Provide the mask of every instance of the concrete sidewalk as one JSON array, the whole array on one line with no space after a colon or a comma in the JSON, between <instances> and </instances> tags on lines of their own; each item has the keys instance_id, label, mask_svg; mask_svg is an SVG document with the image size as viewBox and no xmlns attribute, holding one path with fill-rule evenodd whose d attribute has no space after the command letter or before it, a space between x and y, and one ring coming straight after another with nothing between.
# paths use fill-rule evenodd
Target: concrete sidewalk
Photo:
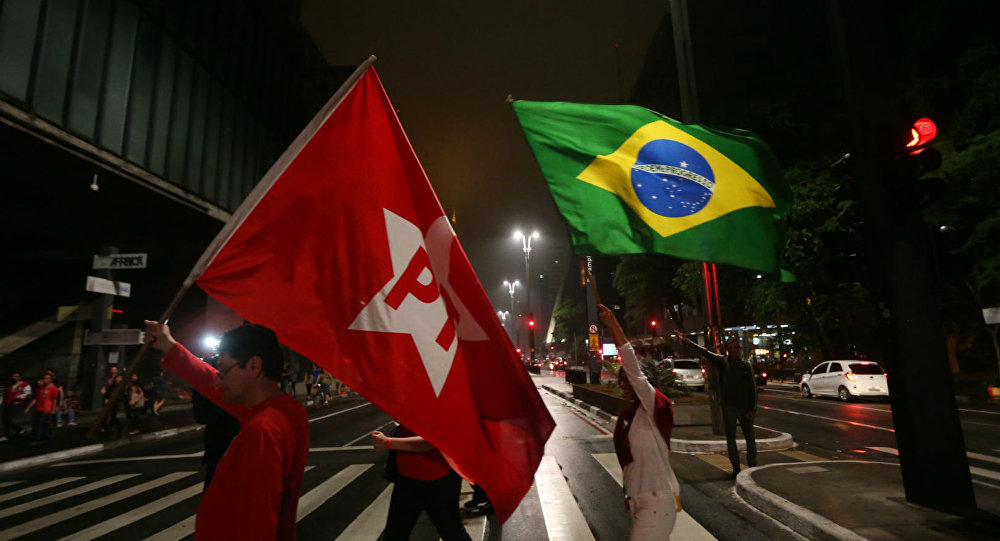
<instances>
[{"instance_id":1,"label":"concrete sidewalk","mask_svg":"<svg viewBox=\"0 0 1000 541\"><path fill-rule=\"evenodd\" d=\"M1000 487L981 483L974 484L979 511L963 516L949 514L906 502L899 465L891 462L849 461L820 461L768 465L743 470L736 478L735 492L748 504L811 540L837 541L966 540L1000 540L1000 516L984 510L1000 510ZM674 452L698 453L702 452L725 453L725 437L711 434L710 427L676 427L670 444ZM613 425L614 416L572 398L572 387L556 376L532 376L541 387ZM765 450L767 445L791 447L795 444L789 434L771 435L759 428L767 437L758 439L758 447ZM948 494L941 494L942 500L947 501Z\"/></svg>"}]
</instances>

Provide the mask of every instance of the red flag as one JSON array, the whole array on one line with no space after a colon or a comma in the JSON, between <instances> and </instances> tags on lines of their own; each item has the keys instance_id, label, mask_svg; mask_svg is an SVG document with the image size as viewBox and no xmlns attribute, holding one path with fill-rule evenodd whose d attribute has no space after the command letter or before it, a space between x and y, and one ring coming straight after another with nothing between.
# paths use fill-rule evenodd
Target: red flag
<instances>
[{"instance_id":1,"label":"red flag","mask_svg":"<svg viewBox=\"0 0 1000 541\"><path fill-rule=\"evenodd\" d=\"M346 90L341 102L336 95L265 177L237 213L192 274L200 288L248 320L273 328L282 342L328 370L402 424L426 438L487 492L501 521L509 517L529 488L554 423L519 360L449 223L372 67L368 67Z\"/></svg>"}]
</instances>

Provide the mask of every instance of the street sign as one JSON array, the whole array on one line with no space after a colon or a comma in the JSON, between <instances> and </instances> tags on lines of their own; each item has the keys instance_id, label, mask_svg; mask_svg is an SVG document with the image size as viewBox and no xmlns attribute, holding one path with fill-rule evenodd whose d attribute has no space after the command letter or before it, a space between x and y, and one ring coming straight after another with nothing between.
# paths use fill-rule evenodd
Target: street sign
<instances>
[{"instance_id":1,"label":"street sign","mask_svg":"<svg viewBox=\"0 0 1000 541\"><path fill-rule=\"evenodd\" d=\"M148 254L144 253L136 253L132 254L116 254L104 256L98 255L93 255L93 269L131 269L146 268Z\"/></svg>"},{"instance_id":2,"label":"street sign","mask_svg":"<svg viewBox=\"0 0 1000 541\"><path fill-rule=\"evenodd\" d=\"M143 331L140 329L108 329L97 332L93 332L87 331L85 334L84 345L137 345L142 343L143 337Z\"/></svg>"},{"instance_id":3,"label":"street sign","mask_svg":"<svg viewBox=\"0 0 1000 541\"><path fill-rule=\"evenodd\" d=\"M598 333L598 326L595 324L590 324L589 327L589 333L593 335Z\"/></svg>"},{"instance_id":4,"label":"street sign","mask_svg":"<svg viewBox=\"0 0 1000 541\"><path fill-rule=\"evenodd\" d=\"M993 325L1000 324L1000 307L991 307L982 309L984 320L987 325Z\"/></svg>"},{"instance_id":5,"label":"street sign","mask_svg":"<svg viewBox=\"0 0 1000 541\"><path fill-rule=\"evenodd\" d=\"M598 334L589 334L589 351L597 351L601 349L599 338Z\"/></svg>"},{"instance_id":6,"label":"street sign","mask_svg":"<svg viewBox=\"0 0 1000 541\"><path fill-rule=\"evenodd\" d=\"M87 276L86 291L122 296L125 297L130 297L131 287L130 283L109 280L93 276Z\"/></svg>"}]
</instances>

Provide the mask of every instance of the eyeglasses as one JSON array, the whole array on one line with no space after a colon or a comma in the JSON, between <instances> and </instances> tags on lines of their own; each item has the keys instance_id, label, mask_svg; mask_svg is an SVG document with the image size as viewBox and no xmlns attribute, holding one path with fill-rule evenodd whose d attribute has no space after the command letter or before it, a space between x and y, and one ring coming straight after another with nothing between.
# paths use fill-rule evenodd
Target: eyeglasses
<instances>
[{"instance_id":1,"label":"eyeglasses","mask_svg":"<svg viewBox=\"0 0 1000 541\"><path fill-rule=\"evenodd\" d=\"M224 377L236 367L238 366L238 362L234 362L234 363L224 370L218 370L216 374L216 378L222 378Z\"/></svg>"}]
</instances>

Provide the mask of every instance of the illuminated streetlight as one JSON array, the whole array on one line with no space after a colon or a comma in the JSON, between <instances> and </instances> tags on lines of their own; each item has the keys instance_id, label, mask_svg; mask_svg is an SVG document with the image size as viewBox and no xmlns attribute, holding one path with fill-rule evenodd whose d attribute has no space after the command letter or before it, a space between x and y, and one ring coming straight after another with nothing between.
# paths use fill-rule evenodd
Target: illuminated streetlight
<instances>
[{"instance_id":1,"label":"illuminated streetlight","mask_svg":"<svg viewBox=\"0 0 1000 541\"><path fill-rule=\"evenodd\" d=\"M535 231L527 236L519 230L514 233L514 239L521 239L525 261L525 272L526 282L525 286L526 294L526 303L529 317L533 322L533 313L531 305L530 284L530 264L531 240L540 238L539 232ZM529 328L529 360L534 361L534 328Z\"/></svg>"}]
</instances>

